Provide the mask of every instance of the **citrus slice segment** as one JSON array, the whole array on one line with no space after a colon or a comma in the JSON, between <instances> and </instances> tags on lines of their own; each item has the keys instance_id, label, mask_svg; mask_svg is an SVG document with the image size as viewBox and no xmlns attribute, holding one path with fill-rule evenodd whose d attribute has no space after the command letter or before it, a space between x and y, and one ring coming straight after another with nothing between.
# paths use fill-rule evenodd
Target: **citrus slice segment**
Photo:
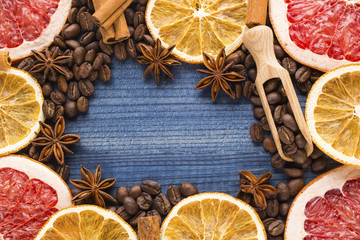
<instances>
[{"instance_id":1,"label":"citrus slice segment","mask_svg":"<svg viewBox=\"0 0 360 240\"><path fill-rule=\"evenodd\" d=\"M342 163L356 166L360 166L360 160L359 156L360 150L360 100L359 96L360 92L360 65L349 65L332 70L320 77L313 86L308 96L305 112L307 122L314 142L321 150L334 159Z\"/></svg>"},{"instance_id":2,"label":"citrus slice segment","mask_svg":"<svg viewBox=\"0 0 360 240\"><path fill-rule=\"evenodd\" d=\"M335 240L346 239L360 239L360 204L360 169L349 166L342 166L321 175L305 186L294 200L288 214L284 236L285 240L313 240L318 239L324 240L331 239Z\"/></svg>"},{"instance_id":3,"label":"citrus slice segment","mask_svg":"<svg viewBox=\"0 0 360 240\"><path fill-rule=\"evenodd\" d=\"M40 50L52 43L53 39L61 30L67 18L71 5L71 0L30 0L26 1L20 0L0 0L0 50L4 50L9 51L12 59L15 60L25 57L31 54L31 50Z\"/></svg>"},{"instance_id":4,"label":"citrus slice segment","mask_svg":"<svg viewBox=\"0 0 360 240\"><path fill-rule=\"evenodd\" d=\"M339 0L314 0L310 1L306 0L270 0L269 11L270 19L279 42L287 53L299 62L324 72L341 66L360 62L360 21L360 6L357 1Z\"/></svg>"},{"instance_id":5,"label":"citrus slice segment","mask_svg":"<svg viewBox=\"0 0 360 240\"><path fill-rule=\"evenodd\" d=\"M246 0L218 0L214 1L206 0L149 0L146 12L146 20L148 28L154 39L160 39L164 47L176 45L172 52L177 58L185 62L194 63L202 63L203 60L202 53L205 52L215 57L223 47L228 55L241 45L243 34L245 29L246 7L247 7Z\"/></svg>"},{"instance_id":6,"label":"citrus slice segment","mask_svg":"<svg viewBox=\"0 0 360 240\"><path fill-rule=\"evenodd\" d=\"M80 205L82 206L77 206L66 208L54 214L43 227L34 240L79 240L83 239L90 240L137 240L137 236L134 230L121 218L113 212L93 205Z\"/></svg>"},{"instance_id":7,"label":"citrus slice segment","mask_svg":"<svg viewBox=\"0 0 360 240\"><path fill-rule=\"evenodd\" d=\"M191 239L195 240L208 239L218 240L235 239L241 240L242 239L261 240L266 239L265 229L259 217L253 208L249 205L240 200L226 194L220 193L205 193L192 196L185 199L180 202L173 208L164 221L161 228L161 240L186 240Z\"/></svg>"},{"instance_id":8,"label":"citrus slice segment","mask_svg":"<svg viewBox=\"0 0 360 240\"><path fill-rule=\"evenodd\" d=\"M60 176L44 165L38 162L22 156L12 155L0 158L0 239L13 240L32 240L36 235L43 225L50 217L54 213L58 210L72 205L71 199L72 197L69 189L64 181L60 177Z\"/></svg>"},{"instance_id":9,"label":"citrus slice segment","mask_svg":"<svg viewBox=\"0 0 360 240\"><path fill-rule=\"evenodd\" d=\"M44 116L42 110L43 99L41 87L31 75L21 70L13 68L7 69L9 70L0 71L0 155L8 154L19 150L28 145L31 140L35 138L40 129L39 121L44 121Z\"/></svg>"}]
</instances>

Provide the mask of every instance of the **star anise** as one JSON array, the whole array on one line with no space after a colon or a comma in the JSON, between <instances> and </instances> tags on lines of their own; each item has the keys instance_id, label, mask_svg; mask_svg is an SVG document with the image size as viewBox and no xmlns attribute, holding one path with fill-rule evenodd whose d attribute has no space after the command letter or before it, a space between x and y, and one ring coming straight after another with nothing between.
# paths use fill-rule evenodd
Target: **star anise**
<instances>
[{"instance_id":1,"label":"star anise","mask_svg":"<svg viewBox=\"0 0 360 240\"><path fill-rule=\"evenodd\" d=\"M106 207L105 200L113 202L117 202L112 196L107 193L102 191L110 187L115 183L116 179L112 179L114 178L103 180L101 183L101 168L99 165L96 169L93 176L90 171L81 165L81 172L80 172L82 180L70 180L71 184L82 191L80 193L73 197L72 201L76 202L79 201L84 200L90 197L96 205L100 206L104 208Z\"/></svg>"},{"instance_id":2,"label":"star anise","mask_svg":"<svg viewBox=\"0 0 360 240\"><path fill-rule=\"evenodd\" d=\"M234 82L240 82L246 79L245 77L234 71L229 71L231 67L232 67L234 63L233 61L225 65L226 59L225 49L222 49L218 55L216 59L215 59L210 55L206 53L203 53L203 60L204 64L208 70L204 69L197 69L197 71L206 74L210 74L210 76L204 78L196 85L195 89L201 89L208 86L212 83L211 94L213 102L219 94L220 86L231 98L235 99L235 94L231 86L227 81Z\"/></svg>"},{"instance_id":3,"label":"star anise","mask_svg":"<svg viewBox=\"0 0 360 240\"><path fill-rule=\"evenodd\" d=\"M241 171L239 172L240 178L240 191L247 193L252 194L254 198L254 202L257 207L261 210L265 209L267 205L266 200L266 198L272 198L276 197L278 190L272 186L268 184L265 184L268 182L272 175L270 172L262 175L258 178L255 177L251 172L245 171Z\"/></svg>"},{"instance_id":4,"label":"star anise","mask_svg":"<svg viewBox=\"0 0 360 240\"><path fill-rule=\"evenodd\" d=\"M34 72L35 73L44 71L44 79L48 79L47 78L50 72L54 80L55 78L56 80L56 73L59 73L66 76L69 74L69 70L64 66L61 65L68 63L71 58L71 56L60 56L60 49L56 48L53 53L50 52L48 48L46 48L44 53L40 51L32 51L36 59L36 63L30 70L30 72Z\"/></svg>"},{"instance_id":5,"label":"star anise","mask_svg":"<svg viewBox=\"0 0 360 240\"><path fill-rule=\"evenodd\" d=\"M174 79L174 77L170 70L168 66L175 65L180 65L181 63L170 56L171 52L175 46L175 45L165 49L161 45L161 40L157 39L154 48L150 45L142 44L140 46L143 56L138 57L137 60L142 64L147 64L149 65L146 69L144 73L143 78L145 78L154 71L155 79L156 83L159 84L161 80L161 72L163 72L170 78Z\"/></svg>"},{"instance_id":6,"label":"star anise","mask_svg":"<svg viewBox=\"0 0 360 240\"><path fill-rule=\"evenodd\" d=\"M38 137L32 141L32 145L43 147L39 157L38 161L43 162L47 162L54 155L59 165L64 165L64 158L65 154L73 154L73 152L68 148L64 145L69 145L80 142L80 136L72 134L63 135L65 128L65 121L62 116L57 119L54 130L54 132L51 127L43 122L40 122L40 127L42 136Z\"/></svg>"}]
</instances>

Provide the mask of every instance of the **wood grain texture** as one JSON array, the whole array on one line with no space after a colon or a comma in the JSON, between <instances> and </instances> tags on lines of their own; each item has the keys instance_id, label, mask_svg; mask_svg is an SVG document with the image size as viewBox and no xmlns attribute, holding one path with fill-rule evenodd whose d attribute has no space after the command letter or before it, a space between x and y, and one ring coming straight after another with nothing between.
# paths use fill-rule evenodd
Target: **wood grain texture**
<instances>
[{"instance_id":1,"label":"wood grain texture","mask_svg":"<svg viewBox=\"0 0 360 240\"><path fill-rule=\"evenodd\" d=\"M138 223L138 234L139 240L160 240L160 231L159 220L159 216L150 216L152 217L147 217L139 218Z\"/></svg>"},{"instance_id":2,"label":"wood grain texture","mask_svg":"<svg viewBox=\"0 0 360 240\"><path fill-rule=\"evenodd\" d=\"M124 62L120 62L114 59L112 63L113 78L107 83L97 82L95 86L96 92L90 99L89 113L79 116L75 121L67 121L66 132L79 134L82 138L80 143L73 147L74 155L67 156L66 160L70 167L70 179L80 179L80 163L93 172L98 164L102 165L103 178L118 178L112 190L122 185L129 187L136 184L140 184L144 179L151 179L159 182L163 187L162 192L166 194L166 189L170 184L180 185L184 180L196 185L200 192L219 191L235 196L239 187L238 170L250 170L257 176L270 171L274 173L271 183L275 185L280 181L287 181L287 177L283 174L282 170L273 169L270 164L271 154L264 151L261 143L253 143L249 135L250 125L258 121L253 117L253 107L249 100L244 98L238 101L230 99L222 92L214 104L211 100L210 89L194 90L195 86L205 75L195 72L199 65L184 64L174 69L175 80L157 87L154 79L142 79L142 74L145 67L130 59ZM313 179L315 175L308 169L305 173L306 182ZM305 97L299 95L300 103L304 105ZM330 166L334 166L333 160Z\"/></svg>"}]
</instances>

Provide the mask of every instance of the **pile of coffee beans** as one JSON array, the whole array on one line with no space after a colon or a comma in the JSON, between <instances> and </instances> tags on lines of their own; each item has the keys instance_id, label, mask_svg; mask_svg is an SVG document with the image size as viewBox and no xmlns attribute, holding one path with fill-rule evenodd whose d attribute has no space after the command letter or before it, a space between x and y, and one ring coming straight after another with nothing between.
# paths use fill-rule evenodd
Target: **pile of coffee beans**
<instances>
[{"instance_id":1,"label":"pile of coffee beans","mask_svg":"<svg viewBox=\"0 0 360 240\"><path fill-rule=\"evenodd\" d=\"M147 216L159 216L159 223L161 224L163 220L173 207L184 198L197 194L198 190L194 185L188 182L183 182L180 186L172 185L167 188L167 195L163 194L161 185L157 182L152 180L144 180L141 185L135 185L128 189L126 186L120 186L116 192L116 199L119 206L109 206L108 209L115 212L126 221L134 228L137 228L137 222L139 218ZM77 189L72 189L72 194L75 195L80 191ZM76 204L84 204L84 202L79 202Z\"/></svg>"}]
</instances>

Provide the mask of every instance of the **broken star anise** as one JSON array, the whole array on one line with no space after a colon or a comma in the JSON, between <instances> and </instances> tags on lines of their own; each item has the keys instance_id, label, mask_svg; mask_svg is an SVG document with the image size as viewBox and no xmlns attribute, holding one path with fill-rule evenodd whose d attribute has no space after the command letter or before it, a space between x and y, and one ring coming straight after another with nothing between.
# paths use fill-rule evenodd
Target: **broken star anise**
<instances>
[{"instance_id":1,"label":"broken star anise","mask_svg":"<svg viewBox=\"0 0 360 240\"><path fill-rule=\"evenodd\" d=\"M221 87L231 98L235 99L235 94L231 86L227 81L234 82L240 82L246 79L245 77L234 71L229 71L232 66L233 66L234 62L230 62L225 65L226 60L226 56L225 49L222 49L218 55L216 59L215 59L210 55L206 53L203 53L203 60L204 64L208 70L204 69L197 69L197 71L206 74L210 74L210 76L204 78L196 85L195 89L201 89L208 86L212 84L211 92L212 100L213 102L217 97Z\"/></svg>"},{"instance_id":2,"label":"broken star anise","mask_svg":"<svg viewBox=\"0 0 360 240\"><path fill-rule=\"evenodd\" d=\"M102 191L110 187L115 183L116 179L112 179L114 178L103 180L101 183L101 168L99 165L96 169L93 175L90 171L81 165L81 172L80 172L82 180L70 180L71 184L80 190L83 191L73 197L72 201L76 202L90 198L93 200L93 203L104 208L106 207L105 200L113 202L117 202L112 196L107 193Z\"/></svg>"},{"instance_id":3,"label":"broken star anise","mask_svg":"<svg viewBox=\"0 0 360 240\"><path fill-rule=\"evenodd\" d=\"M54 80L55 78L56 80L56 73L59 73L66 76L69 74L69 70L64 66L61 65L66 64L70 61L71 57L72 56L60 56L60 50L59 48L55 48L54 52L52 54L48 48L46 48L44 52L38 51L33 50L32 52L36 59L35 65L30 69L30 72L34 72L35 73L39 72L43 72L45 81L48 77L48 76L50 72Z\"/></svg>"},{"instance_id":4,"label":"broken star anise","mask_svg":"<svg viewBox=\"0 0 360 240\"><path fill-rule=\"evenodd\" d=\"M54 132L51 127L43 122L40 122L40 127L42 136L38 137L31 142L33 146L38 146L43 147L39 157L38 161L42 162L46 162L54 155L59 165L63 165L65 163L64 158L65 154L73 154L73 152L68 148L64 145L69 145L80 142L80 136L72 134L63 135L65 128L65 121L62 116L57 119L54 130Z\"/></svg>"},{"instance_id":5,"label":"broken star anise","mask_svg":"<svg viewBox=\"0 0 360 240\"><path fill-rule=\"evenodd\" d=\"M150 45L142 44L140 46L143 56L138 57L137 60L142 64L147 64L149 65L146 69L144 73L143 78L145 78L153 72L154 72L155 78L156 83L159 84L161 80L161 72L163 72L170 78L174 79L174 77L170 70L168 66L175 65L180 65L181 63L170 56L171 52L175 46L171 46L168 48L163 48L159 39L157 39L154 48Z\"/></svg>"},{"instance_id":6,"label":"broken star anise","mask_svg":"<svg viewBox=\"0 0 360 240\"><path fill-rule=\"evenodd\" d=\"M239 172L240 178L240 191L254 195L253 196L255 205L261 210L265 209L267 205L266 198L272 198L276 197L278 190L272 186L268 184L266 184L270 179L272 175L270 172L262 175L258 178L255 177L251 172L245 171L241 171Z\"/></svg>"}]
</instances>

